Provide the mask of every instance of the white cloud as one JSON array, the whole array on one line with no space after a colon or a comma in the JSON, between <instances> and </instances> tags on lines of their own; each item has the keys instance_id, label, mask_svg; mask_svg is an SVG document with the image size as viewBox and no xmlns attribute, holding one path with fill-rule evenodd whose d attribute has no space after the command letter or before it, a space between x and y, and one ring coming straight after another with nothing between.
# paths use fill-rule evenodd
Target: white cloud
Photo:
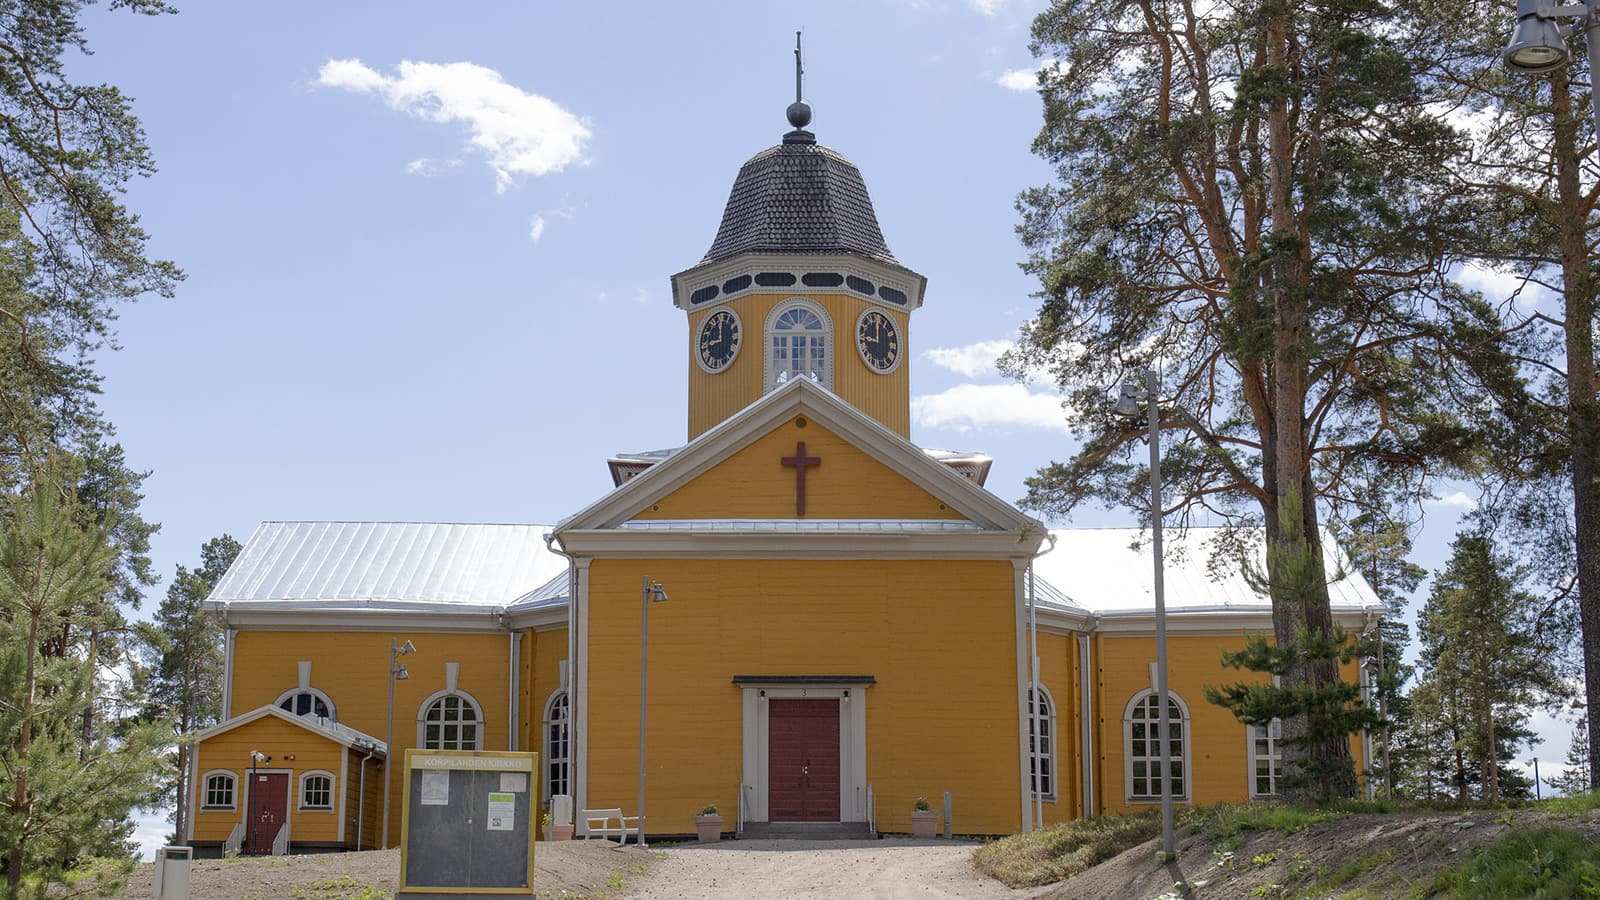
<instances>
[{"instance_id":1,"label":"white cloud","mask_svg":"<svg viewBox=\"0 0 1600 900\"><path fill-rule=\"evenodd\" d=\"M1436 505L1456 507L1468 510L1477 509L1477 502L1463 491L1458 490L1451 493L1433 498Z\"/></svg>"},{"instance_id":2,"label":"white cloud","mask_svg":"<svg viewBox=\"0 0 1600 900\"><path fill-rule=\"evenodd\" d=\"M442 64L402 60L394 76L385 76L355 59L329 60L318 72L319 85L381 95L391 108L434 123L463 123L470 133L466 145L485 156L496 175L496 190L503 193L521 175L545 175L585 161L582 150L591 133L584 121L544 96L527 92L505 82L495 70L465 62Z\"/></svg>"},{"instance_id":3,"label":"white cloud","mask_svg":"<svg viewBox=\"0 0 1600 900\"><path fill-rule=\"evenodd\" d=\"M1006 0L968 0L968 6L973 10L981 14L991 17L997 15Z\"/></svg>"},{"instance_id":4,"label":"white cloud","mask_svg":"<svg viewBox=\"0 0 1600 900\"><path fill-rule=\"evenodd\" d=\"M996 361L1001 354L1012 347L1011 342L1003 340L979 341L965 346L946 348L933 348L923 352L923 357L936 366L972 378L998 375Z\"/></svg>"},{"instance_id":5,"label":"white cloud","mask_svg":"<svg viewBox=\"0 0 1600 900\"><path fill-rule=\"evenodd\" d=\"M638 304L643 304L648 303L651 298L651 293L646 289L641 287L635 289L634 293L631 299Z\"/></svg>"},{"instance_id":6,"label":"white cloud","mask_svg":"<svg viewBox=\"0 0 1600 900\"><path fill-rule=\"evenodd\" d=\"M996 78L996 84L1008 90L1019 92L1028 92L1038 89L1038 68L1023 68L1008 70Z\"/></svg>"},{"instance_id":7,"label":"white cloud","mask_svg":"<svg viewBox=\"0 0 1600 900\"><path fill-rule=\"evenodd\" d=\"M1544 290L1538 285L1530 282L1525 285L1521 276L1512 272L1496 270L1480 260L1470 260L1454 272L1454 280L1464 286L1481 292L1489 302L1505 301L1521 290L1518 302L1525 306L1530 306Z\"/></svg>"},{"instance_id":8,"label":"white cloud","mask_svg":"<svg viewBox=\"0 0 1600 900\"><path fill-rule=\"evenodd\" d=\"M1019 384L985 385L963 384L939 393L914 397L911 406L913 420L919 426L964 432L978 428L1001 426L1016 426L1063 431L1068 430L1059 396L1050 393L1034 392Z\"/></svg>"},{"instance_id":9,"label":"white cloud","mask_svg":"<svg viewBox=\"0 0 1600 900\"><path fill-rule=\"evenodd\" d=\"M439 160L423 157L407 163L405 170L407 174L425 177L433 177L449 169L459 168L463 163L460 159Z\"/></svg>"},{"instance_id":10,"label":"white cloud","mask_svg":"<svg viewBox=\"0 0 1600 900\"><path fill-rule=\"evenodd\" d=\"M538 242L543 235L546 225L546 221L543 216L535 215L532 220L530 227L529 236L531 241Z\"/></svg>"}]
</instances>

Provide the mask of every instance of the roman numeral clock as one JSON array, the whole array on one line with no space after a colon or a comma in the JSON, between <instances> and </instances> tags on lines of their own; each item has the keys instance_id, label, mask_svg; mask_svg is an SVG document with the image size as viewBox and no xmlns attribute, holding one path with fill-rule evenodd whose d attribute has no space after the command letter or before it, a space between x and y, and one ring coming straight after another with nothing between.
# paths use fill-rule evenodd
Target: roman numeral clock
<instances>
[{"instance_id":1,"label":"roman numeral clock","mask_svg":"<svg viewBox=\"0 0 1600 900\"><path fill-rule=\"evenodd\" d=\"M900 336L893 320L886 312L876 309L868 309L858 319L856 331L856 343L863 362L871 369L879 374L891 372L898 364L900 359Z\"/></svg>"}]
</instances>

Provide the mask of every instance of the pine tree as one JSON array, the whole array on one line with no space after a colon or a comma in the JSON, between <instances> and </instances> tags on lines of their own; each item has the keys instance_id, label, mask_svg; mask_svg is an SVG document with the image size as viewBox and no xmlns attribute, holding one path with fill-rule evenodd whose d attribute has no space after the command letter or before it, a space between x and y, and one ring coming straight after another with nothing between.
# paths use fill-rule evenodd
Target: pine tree
<instances>
[{"instance_id":1,"label":"pine tree","mask_svg":"<svg viewBox=\"0 0 1600 900\"><path fill-rule=\"evenodd\" d=\"M0 623L0 856L5 860L7 893L16 893L27 879L49 884L82 855L129 856L130 810L153 800L162 742L160 727L120 718L86 734L81 724L102 697L95 646L81 639L59 652L46 652L64 634L94 634L95 600L110 590L109 564L117 553L109 538L110 526L85 528L78 524L74 497L64 497L50 484L40 484L11 502L0 527L0 597L6 615Z\"/></svg>"},{"instance_id":2,"label":"pine tree","mask_svg":"<svg viewBox=\"0 0 1600 900\"><path fill-rule=\"evenodd\" d=\"M1588 718L1585 714L1576 724L1565 760L1565 772L1549 779L1549 783L1563 794L1571 796L1587 793L1592 789L1590 774Z\"/></svg>"},{"instance_id":3,"label":"pine tree","mask_svg":"<svg viewBox=\"0 0 1600 900\"><path fill-rule=\"evenodd\" d=\"M191 746L182 739L192 731L214 723L220 718L224 656L222 627L218 616L201 605L242 548L232 536L223 535L202 545L200 566L193 570L180 565L146 636L151 672L149 695L152 718L170 719L178 740L171 761L176 774L164 792L164 800L173 807L177 839L185 835L191 786L188 781Z\"/></svg>"},{"instance_id":4,"label":"pine tree","mask_svg":"<svg viewBox=\"0 0 1600 900\"><path fill-rule=\"evenodd\" d=\"M1462 150L1462 138L1432 107L1436 91L1409 59L1431 46L1418 34L1431 25L1409 2L1255 0L1204 5L1181 0L1058 0L1034 22L1034 51L1050 60L1040 73L1046 120L1034 148L1055 168L1055 184L1026 192L1020 199L1029 270L1040 278L1042 305L1004 365L1015 374L1049 371L1085 441L1075 459L1053 464L1028 481L1027 506L1061 516L1091 498L1148 510L1148 475L1132 456L1142 433L1110 416L1105 399L1112 383L1142 369L1162 369L1165 509L1265 527L1275 640L1287 648L1302 636L1323 647L1334 630L1322 549L1320 525L1364 492L1365 474L1380 469L1415 503L1440 467L1463 462L1479 434L1457 416L1490 388L1512 390L1517 369L1502 350L1496 310L1443 276L1477 219L1476 195L1453 181L1441 164ZM1347 736L1305 743L1284 761L1287 771L1304 764L1325 773L1329 794L1352 795L1356 786ZM1284 677L1288 690L1338 690L1334 661L1306 648ZM1287 738L1321 729L1300 719L1283 723Z\"/></svg>"},{"instance_id":5,"label":"pine tree","mask_svg":"<svg viewBox=\"0 0 1600 900\"><path fill-rule=\"evenodd\" d=\"M1518 575L1508 559L1497 555L1489 537L1469 532L1456 537L1447 567L1438 575L1417 621L1421 646L1419 689L1418 715L1442 724L1427 750L1446 759L1441 767L1448 770L1457 798L1503 799L1516 783L1505 777L1517 747L1532 735L1527 725L1534 707L1559 708L1571 693L1554 664L1551 643L1537 634L1529 615L1532 597L1518 586Z\"/></svg>"}]
</instances>

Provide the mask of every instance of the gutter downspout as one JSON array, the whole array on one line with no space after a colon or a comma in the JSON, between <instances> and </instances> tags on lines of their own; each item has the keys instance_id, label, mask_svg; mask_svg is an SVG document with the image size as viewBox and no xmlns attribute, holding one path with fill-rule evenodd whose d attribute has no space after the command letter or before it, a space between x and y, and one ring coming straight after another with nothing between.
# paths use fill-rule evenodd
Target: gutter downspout
<instances>
[{"instance_id":1,"label":"gutter downspout","mask_svg":"<svg viewBox=\"0 0 1600 900\"><path fill-rule=\"evenodd\" d=\"M224 722L231 718L231 703L235 630L229 618L230 601L222 601L219 612L225 631L223 684L221 718Z\"/></svg>"},{"instance_id":2,"label":"gutter downspout","mask_svg":"<svg viewBox=\"0 0 1600 900\"><path fill-rule=\"evenodd\" d=\"M368 746L366 750L366 755L358 765L358 810L355 849L358 851L362 849L362 843L364 819L365 781L365 766L375 755L376 746Z\"/></svg>"},{"instance_id":3,"label":"gutter downspout","mask_svg":"<svg viewBox=\"0 0 1600 900\"><path fill-rule=\"evenodd\" d=\"M508 632L507 662L508 666L508 726L507 751L518 751L520 744L520 709L518 683L519 656L520 644L518 631L512 627L509 615L503 610L499 613L500 623Z\"/></svg>"},{"instance_id":4,"label":"gutter downspout","mask_svg":"<svg viewBox=\"0 0 1600 900\"><path fill-rule=\"evenodd\" d=\"M1056 544L1056 537L1047 530L1044 535L1049 542L1048 548L1034 554L1028 565L1028 601L1031 682L1030 695L1031 700L1029 713L1031 720L1030 726L1032 739L1036 747L1040 733L1040 662L1038 654L1037 609L1034 566L1033 560L1052 551ZM1043 827L1043 803L1037 764L1030 758L1032 802L1034 808L1033 825L1035 829Z\"/></svg>"},{"instance_id":5,"label":"gutter downspout","mask_svg":"<svg viewBox=\"0 0 1600 900\"><path fill-rule=\"evenodd\" d=\"M563 549L558 549L556 532L552 531L544 536L548 551L566 558L568 564L567 619L568 643L568 683L566 687L568 699L567 725L568 729L568 794L574 798L573 805L576 825L578 786L587 773L580 770L580 765L587 762L577 751L576 729L579 719L579 704L586 701L586 697L580 699L577 683L578 644L576 631L577 567L575 558Z\"/></svg>"}]
</instances>

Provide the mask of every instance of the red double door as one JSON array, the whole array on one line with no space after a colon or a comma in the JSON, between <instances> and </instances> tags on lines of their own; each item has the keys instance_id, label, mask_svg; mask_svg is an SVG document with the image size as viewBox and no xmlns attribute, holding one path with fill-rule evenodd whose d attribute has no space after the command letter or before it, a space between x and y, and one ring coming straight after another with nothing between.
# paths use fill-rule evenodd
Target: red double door
<instances>
[{"instance_id":1,"label":"red double door","mask_svg":"<svg viewBox=\"0 0 1600 900\"><path fill-rule=\"evenodd\" d=\"M838 822L840 818L840 754L839 699L773 699L768 702L768 818L774 822Z\"/></svg>"}]
</instances>

